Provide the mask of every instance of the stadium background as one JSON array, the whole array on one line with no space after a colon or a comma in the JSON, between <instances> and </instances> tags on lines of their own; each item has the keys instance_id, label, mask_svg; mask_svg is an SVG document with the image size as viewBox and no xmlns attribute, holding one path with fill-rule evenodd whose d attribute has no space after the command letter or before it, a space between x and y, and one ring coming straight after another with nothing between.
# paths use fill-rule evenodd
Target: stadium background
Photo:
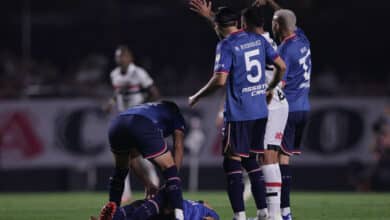
<instances>
[{"instance_id":1,"label":"stadium background","mask_svg":"<svg viewBox=\"0 0 390 220\"><path fill-rule=\"evenodd\" d=\"M133 50L137 63L148 70L163 96L175 99L184 109L187 121L190 125L185 163L182 173L186 189L198 190L222 190L225 184L218 151L218 131L215 125L215 119L220 101L218 94L202 103L198 108L188 109L185 98L206 82L211 74L217 38L207 22L188 9L187 1L115 0L51 1L7 0L0 2L0 132L0 192L45 191L105 190L111 168L111 157L108 151L105 131L110 117L101 112L101 107L112 94L109 79L109 72L114 66L114 50L118 44L127 44ZM389 106L390 84L390 73L387 63L389 47L387 33L390 5L385 1L285 0L278 2L285 7L292 8L298 16L298 25L303 28L311 41L313 54L312 93L313 110L304 143L303 156L294 159L294 188L298 190L369 191L390 190L390 110ZM219 1L214 1L214 7L226 4L237 9L250 5L250 1ZM198 184L190 180L194 175L199 177ZM271 19L272 11L267 11L267 19ZM196 163L199 163L199 175L196 175Z\"/></svg>"}]
</instances>

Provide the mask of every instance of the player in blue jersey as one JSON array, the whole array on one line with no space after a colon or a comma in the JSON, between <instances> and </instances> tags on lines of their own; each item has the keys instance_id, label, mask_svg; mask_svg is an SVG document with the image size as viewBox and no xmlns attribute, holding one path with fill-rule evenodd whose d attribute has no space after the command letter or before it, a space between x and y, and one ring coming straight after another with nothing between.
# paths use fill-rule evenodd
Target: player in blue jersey
<instances>
[{"instance_id":1,"label":"player in blue jersey","mask_svg":"<svg viewBox=\"0 0 390 220\"><path fill-rule=\"evenodd\" d=\"M226 84L226 95L224 115L225 124L223 153L224 157L223 167L226 174L228 184L227 189L231 205L234 212L234 219L239 220L246 220L243 195L242 166L249 174L252 186L252 193L255 200L258 211L258 218L263 220L261 210L266 209L264 183L261 179L261 169L256 159L256 154L263 150L264 134L268 112L266 98L266 91L268 87L265 81L265 67L266 63L274 63L278 71L284 71L285 65L283 61L265 38L257 34L239 30L237 26L240 16L228 8L222 8L216 13L215 18L216 28L224 38L218 43L217 47L214 74L208 83L194 95L189 98L189 103L192 107L202 98L212 93ZM269 89L273 89L279 82L276 76L269 85Z\"/></svg>"},{"instance_id":2,"label":"player in blue jersey","mask_svg":"<svg viewBox=\"0 0 390 220\"><path fill-rule=\"evenodd\" d=\"M304 131L308 118L308 113L310 109L309 99L310 79L312 66L311 59L310 42L301 29L296 27L296 16L291 10L279 9L274 14L272 24L274 36L278 38L281 43L278 48L278 52L286 63L287 69L283 79L285 95L289 104L289 114L282 142L282 153L280 156L280 165L282 176L282 185L281 204L283 220L292 220L290 205L291 169L289 165L290 156L294 154L300 154L300 146ZM266 0L272 2L271 6L276 4L272 0Z\"/></svg>"},{"instance_id":3,"label":"player in blue jersey","mask_svg":"<svg viewBox=\"0 0 390 220\"><path fill-rule=\"evenodd\" d=\"M168 201L167 196L166 187L163 187L153 199L138 200L128 205L122 207L118 207L114 202L109 202L103 207L99 217L102 220L169 220L174 219L172 208ZM207 203L203 201L199 201L183 200L184 220L219 220L219 216ZM97 218L91 216L90 220L97 220Z\"/></svg>"},{"instance_id":4,"label":"player in blue jersey","mask_svg":"<svg viewBox=\"0 0 390 220\"><path fill-rule=\"evenodd\" d=\"M115 162L115 171L113 176L110 180L109 191L109 200L119 206L123 189L124 179L128 172L129 162L140 155L144 158L148 159L155 163L160 169L166 182L167 192L167 197L174 210L176 219L183 220L183 215L181 181L178 175L178 169L181 165L183 154L184 124L184 119L178 107L175 103L168 101L163 101L159 102L142 104L131 108L119 114L112 122L109 131L109 140L112 153L113 151ZM172 135L174 144L175 156L174 158L166 145L164 138ZM134 173L143 179L147 189L153 189L152 184L148 183L148 178L143 178L142 173Z\"/></svg>"}]
</instances>

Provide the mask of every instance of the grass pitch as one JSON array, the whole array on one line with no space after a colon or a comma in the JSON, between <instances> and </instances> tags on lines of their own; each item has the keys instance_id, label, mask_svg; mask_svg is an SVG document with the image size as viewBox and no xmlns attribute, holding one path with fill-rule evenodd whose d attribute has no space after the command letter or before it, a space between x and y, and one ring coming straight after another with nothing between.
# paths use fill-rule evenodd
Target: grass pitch
<instances>
[{"instance_id":1,"label":"grass pitch","mask_svg":"<svg viewBox=\"0 0 390 220\"><path fill-rule=\"evenodd\" d=\"M0 220L87 220L90 215L97 215L101 207L105 202L107 197L107 193L73 193L4 193L0 194ZM390 194L358 193L320 193L302 192L292 194L292 207L295 220L390 220ZM232 219L232 214L227 196L224 192L200 192L198 193L185 193L185 198L196 200L202 199L208 201L218 212L222 220L228 220ZM251 200L246 203L247 213L248 217L255 215L255 209L253 201ZM138 193L134 196L141 198L142 194Z\"/></svg>"}]
</instances>

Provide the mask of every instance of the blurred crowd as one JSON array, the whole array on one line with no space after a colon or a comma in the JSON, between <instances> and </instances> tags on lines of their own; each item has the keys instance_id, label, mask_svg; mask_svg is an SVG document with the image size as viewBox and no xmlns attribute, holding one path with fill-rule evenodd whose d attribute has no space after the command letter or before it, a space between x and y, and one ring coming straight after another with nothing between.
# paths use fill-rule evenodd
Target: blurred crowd
<instances>
[{"instance_id":1,"label":"blurred crowd","mask_svg":"<svg viewBox=\"0 0 390 220\"><path fill-rule=\"evenodd\" d=\"M88 54L77 63L69 65L57 65L48 60L29 59L25 61L11 52L5 51L0 52L0 99L43 98L91 97L109 97L112 93L109 76L111 71L115 66L113 55L93 54ZM165 96L189 95L205 82L209 76L212 67L206 65L202 66L194 65L190 63L183 68L182 66L178 67L173 64L165 63L162 65L152 61L149 57L135 62L146 69L155 81L161 92ZM312 96L324 96L328 97L347 96L388 96L390 93L390 75L387 80L382 80L367 82L353 80L353 77L347 74L342 75L330 66L325 66L320 72L313 73L312 82Z\"/></svg>"}]
</instances>

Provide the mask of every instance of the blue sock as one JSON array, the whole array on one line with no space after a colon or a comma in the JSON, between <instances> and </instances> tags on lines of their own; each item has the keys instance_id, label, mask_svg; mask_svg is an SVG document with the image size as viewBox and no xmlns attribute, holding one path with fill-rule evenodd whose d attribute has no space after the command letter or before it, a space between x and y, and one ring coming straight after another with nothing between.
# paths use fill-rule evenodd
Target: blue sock
<instances>
[{"instance_id":1,"label":"blue sock","mask_svg":"<svg viewBox=\"0 0 390 220\"><path fill-rule=\"evenodd\" d=\"M248 158L243 158L242 161L242 165L248 173L250 179L251 185L251 190L258 210L261 209L267 208L266 197L266 193L264 180L262 171L255 157L252 157Z\"/></svg>"},{"instance_id":2,"label":"blue sock","mask_svg":"<svg viewBox=\"0 0 390 220\"><path fill-rule=\"evenodd\" d=\"M109 185L109 201L115 202L119 208L121 202L121 198L123 191L124 185L124 181L128 172L129 169L127 168L124 169L116 168L115 167L114 174L111 178L110 176Z\"/></svg>"},{"instance_id":3,"label":"blue sock","mask_svg":"<svg viewBox=\"0 0 390 220\"><path fill-rule=\"evenodd\" d=\"M290 206L290 190L291 186L292 174L290 165L280 165L280 169L282 177L282 181L281 198L281 208L291 207Z\"/></svg>"},{"instance_id":4,"label":"blue sock","mask_svg":"<svg viewBox=\"0 0 390 220\"><path fill-rule=\"evenodd\" d=\"M181 185L181 180L178 176L177 166L173 166L163 171L163 175L166 181L166 186L165 190L167 197L168 202L172 207L174 209L179 209L183 210L183 201Z\"/></svg>"},{"instance_id":5,"label":"blue sock","mask_svg":"<svg viewBox=\"0 0 390 220\"><path fill-rule=\"evenodd\" d=\"M227 190L230 202L234 213L245 211L243 196L244 187L242 173L241 162L239 161L233 160L225 157L224 161L223 162L223 166L227 179Z\"/></svg>"}]
</instances>

